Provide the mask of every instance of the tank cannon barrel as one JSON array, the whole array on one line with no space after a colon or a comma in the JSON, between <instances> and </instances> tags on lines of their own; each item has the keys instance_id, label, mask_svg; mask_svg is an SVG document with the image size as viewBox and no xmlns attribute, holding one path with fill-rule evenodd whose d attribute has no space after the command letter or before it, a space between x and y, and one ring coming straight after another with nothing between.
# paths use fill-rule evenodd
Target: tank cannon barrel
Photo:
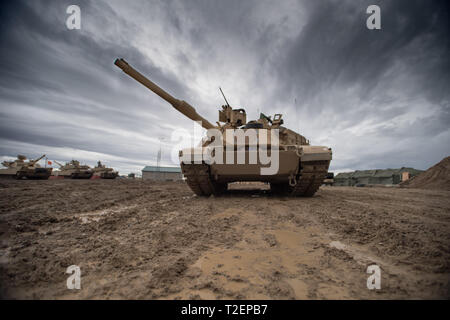
<instances>
[{"instance_id":1,"label":"tank cannon barrel","mask_svg":"<svg viewBox=\"0 0 450 320\"><path fill-rule=\"evenodd\" d=\"M205 129L210 129L216 127L201 116L196 112L195 108L186 102L175 98L148 79L132 67L123 59L116 59L114 64L123 70L124 72L137 81L171 104L174 108L192 120L197 121L201 121L202 125Z\"/></svg>"},{"instance_id":2,"label":"tank cannon barrel","mask_svg":"<svg viewBox=\"0 0 450 320\"><path fill-rule=\"evenodd\" d=\"M63 164L59 163L58 161L54 160L54 161L59 167L63 167Z\"/></svg>"},{"instance_id":3,"label":"tank cannon barrel","mask_svg":"<svg viewBox=\"0 0 450 320\"><path fill-rule=\"evenodd\" d=\"M32 165L36 164L36 163L45 157L46 156L45 154L40 157L34 160L31 160L30 163Z\"/></svg>"},{"instance_id":4,"label":"tank cannon barrel","mask_svg":"<svg viewBox=\"0 0 450 320\"><path fill-rule=\"evenodd\" d=\"M3 161L2 164L4 167L9 167L15 162L7 161Z\"/></svg>"}]
</instances>

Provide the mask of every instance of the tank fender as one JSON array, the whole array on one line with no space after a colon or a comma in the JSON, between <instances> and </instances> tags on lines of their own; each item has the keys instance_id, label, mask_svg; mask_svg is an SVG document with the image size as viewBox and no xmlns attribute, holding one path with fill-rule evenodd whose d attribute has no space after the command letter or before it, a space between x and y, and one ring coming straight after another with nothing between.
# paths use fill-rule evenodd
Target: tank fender
<instances>
[{"instance_id":1,"label":"tank fender","mask_svg":"<svg viewBox=\"0 0 450 320\"><path fill-rule=\"evenodd\" d=\"M328 161L332 160L332 149L324 146L314 146L304 145L302 146L298 146L296 151L298 156L302 159L300 160L304 162L313 161Z\"/></svg>"}]
</instances>

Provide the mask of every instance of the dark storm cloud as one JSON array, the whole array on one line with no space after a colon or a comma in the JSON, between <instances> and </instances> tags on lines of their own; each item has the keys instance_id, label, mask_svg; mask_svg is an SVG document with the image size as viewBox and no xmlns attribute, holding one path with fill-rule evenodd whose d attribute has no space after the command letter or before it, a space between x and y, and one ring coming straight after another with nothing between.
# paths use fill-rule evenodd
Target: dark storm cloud
<instances>
[{"instance_id":1,"label":"dark storm cloud","mask_svg":"<svg viewBox=\"0 0 450 320\"><path fill-rule=\"evenodd\" d=\"M293 90L299 91L303 97L315 96L337 83L342 87L359 84L361 98L369 98L379 83L385 81L384 77L397 62L409 66L406 72L420 75L424 93L431 99L437 101L448 97L449 70L448 21L448 12L445 8L448 2L440 1L371 1L314 1L308 2L309 21L302 30L292 46L287 52L286 59L281 59L280 78L288 80ZM382 31L378 32L363 28L367 17L365 10L371 4L378 4L382 9Z\"/></svg>"},{"instance_id":2,"label":"dark storm cloud","mask_svg":"<svg viewBox=\"0 0 450 320\"><path fill-rule=\"evenodd\" d=\"M117 56L128 57L144 74L151 74L154 80L169 90L183 95L184 87L172 76L167 76L137 49L122 43L120 34L112 38L92 38L89 34L80 32L69 32L64 25L67 3L42 1L33 3L27 2L10 5L7 9L9 15L5 17L1 34L2 50L0 54L0 66L3 70L0 79L0 87L2 107L1 128L1 138L19 142L27 142L32 144L71 148L139 158L144 154L155 151L153 146L142 146L141 150L132 149L133 143L118 139L112 134L108 135L102 134L101 127L110 125L136 133L140 132L156 139L155 134L148 132L149 123L147 118L140 117L138 113L145 113L148 102L132 94L144 90L122 75L112 63ZM79 4L87 14L83 20L85 24L89 24L89 15L101 19L100 23L106 28L112 28L113 24L120 23L129 33L134 27L129 25L105 4L97 7L96 3L88 1ZM86 128L83 119L97 119L98 128ZM120 78L120 91L111 83L111 79ZM13 153L2 148L2 154L13 157ZM21 113L13 113L18 107L23 109ZM30 109L23 106L29 107L39 112L27 113ZM159 128L167 135L166 130Z\"/></svg>"},{"instance_id":3,"label":"dark storm cloud","mask_svg":"<svg viewBox=\"0 0 450 320\"><path fill-rule=\"evenodd\" d=\"M334 161L340 168L355 168L397 166L405 163L425 168L449 153L449 79L448 2L440 1L312 1L307 3L308 21L290 47L278 56L274 65L278 73L279 86L276 95L288 94L301 100L301 112L308 117L327 117L343 130L365 120L379 125L373 129L361 128L367 136L373 137L372 141L378 142L389 136L391 144L399 145L397 150L404 156L395 156L388 145L385 149L369 144L360 143L365 150L355 150L351 158L344 162ZM382 30L374 31L364 28L366 17L365 10L369 4L377 4L381 7L382 19ZM419 114L407 124L390 125L389 121L418 111L411 106L419 100L422 105ZM427 137L429 144L436 146L433 154L422 154L419 147L422 137ZM343 134L335 140L353 140L356 138ZM416 154L407 160L406 154L416 146ZM363 141L368 137L362 136L358 140ZM333 143L343 145L342 141ZM389 163L388 159L397 158ZM366 150L375 148L375 152ZM344 94L350 89L349 95ZM409 138L417 139L411 142Z\"/></svg>"},{"instance_id":4,"label":"dark storm cloud","mask_svg":"<svg viewBox=\"0 0 450 320\"><path fill-rule=\"evenodd\" d=\"M140 51L126 43L120 34L116 34L113 39L93 39L90 35L79 32L68 32L65 26L65 9L69 2L36 1L39 5L41 13L36 12L28 2L17 6L21 9L11 9L9 18L11 25L3 30L10 30L9 34L2 36L3 49L1 65L5 73L1 79L5 86L12 88L23 86L36 86L40 88L67 91L71 91L72 87L64 87L58 83L66 75L74 85L82 85L83 76L82 72L89 72L88 67L95 66L95 70L104 72L105 79L96 83L93 90L112 90L107 84L108 78L118 74L111 64L116 57L125 56L136 64L145 73L151 74L153 79L165 87L178 92L183 92L183 86L173 77L168 77L164 75L161 69L153 65L150 57L144 57ZM90 17L95 18L106 30L113 29L113 24L120 24L129 32L136 32L135 27L129 24L110 9L108 5L95 6L95 2L89 1L81 1L80 5L87 14L84 20L87 25ZM94 84L86 83L82 93ZM51 60L54 55L59 61ZM83 66L83 62L91 64ZM55 77L50 76L53 72Z\"/></svg>"},{"instance_id":5,"label":"dark storm cloud","mask_svg":"<svg viewBox=\"0 0 450 320\"><path fill-rule=\"evenodd\" d=\"M230 100L247 108L251 118L259 112L284 113L287 126L300 131L315 143L332 146L334 151L333 170L411 166L425 168L449 154L450 140L448 12L448 4L444 1L241 1L190 1L77 1L82 11L82 29L70 31L65 27L66 9L71 1L14 1L2 6L0 17L0 126L0 156L13 156L24 147L35 153L45 152L62 161L70 152L91 162L98 156L108 157L125 171L137 170L140 165L154 163L161 138L164 163L170 163L171 131L178 127L190 128L190 122L160 99L125 75L112 64L116 57L123 57L144 74L172 94L193 104L199 112L212 122L216 121L218 105L223 104L216 88L222 84ZM366 28L366 7L371 4L379 4L382 15L382 30L373 31Z\"/></svg>"}]
</instances>

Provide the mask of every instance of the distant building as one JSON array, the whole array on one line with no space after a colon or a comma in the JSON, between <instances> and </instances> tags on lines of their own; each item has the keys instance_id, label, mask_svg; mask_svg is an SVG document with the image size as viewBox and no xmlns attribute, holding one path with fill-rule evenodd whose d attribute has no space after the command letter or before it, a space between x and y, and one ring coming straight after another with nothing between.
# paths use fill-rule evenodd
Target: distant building
<instances>
[{"instance_id":1,"label":"distant building","mask_svg":"<svg viewBox=\"0 0 450 320\"><path fill-rule=\"evenodd\" d=\"M394 185L411 178L419 174L424 171L411 168L403 167L399 169L387 169L365 170L359 170L352 172L348 172L340 173L334 177L334 186L345 186L368 185L375 185L379 184L384 185Z\"/></svg>"},{"instance_id":2,"label":"distant building","mask_svg":"<svg viewBox=\"0 0 450 320\"><path fill-rule=\"evenodd\" d=\"M154 180L155 181L177 181L182 180L182 176L181 169L180 167L164 167L150 166L146 166L142 171L142 179Z\"/></svg>"}]
</instances>

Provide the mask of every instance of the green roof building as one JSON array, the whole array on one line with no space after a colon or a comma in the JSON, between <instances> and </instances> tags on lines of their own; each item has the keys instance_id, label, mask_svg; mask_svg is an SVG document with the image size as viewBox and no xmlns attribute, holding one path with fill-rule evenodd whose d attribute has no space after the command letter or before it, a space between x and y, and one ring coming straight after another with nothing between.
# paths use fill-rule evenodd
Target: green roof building
<instances>
[{"instance_id":1,"label":"green roof building","mask_svg":"<svg viewBox=\"0 0 450 320\"><path fill-rule=\"evenodd\" d=\"M419 174L424 171L411 168L403 167L399 169L386 169L364 170L359 170L352 172L346 172L337 174L334 178L334 186L345 186L368 185L394 185L398 184L403 181Z\"/></svg>"}]
</instances>

